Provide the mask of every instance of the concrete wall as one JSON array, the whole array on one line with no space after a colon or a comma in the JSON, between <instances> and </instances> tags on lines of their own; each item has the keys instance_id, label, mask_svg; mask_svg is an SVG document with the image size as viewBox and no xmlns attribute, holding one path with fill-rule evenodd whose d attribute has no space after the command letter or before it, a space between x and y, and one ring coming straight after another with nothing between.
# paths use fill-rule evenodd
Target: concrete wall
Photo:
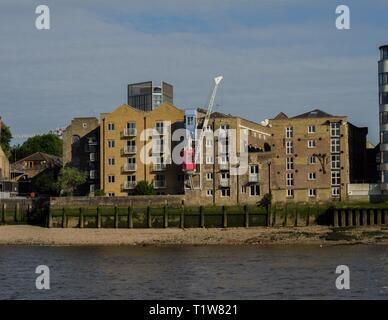
<instances>
[{"instance_id":1,"label":"concrete wall","mask_svg":"<svg viewBox=\"0 0 388 320\"><path fill-rule=\"evenodd\" d=\"M180 206L184 200L184 196L180 195L156 195L154 196L141 196L119 197L62 197L50 198L50 207L55 208L69 207L73 208L84 207L111 206L156 206L161 206L166 204L170 206Z\"/></svg>"}]
</instances>

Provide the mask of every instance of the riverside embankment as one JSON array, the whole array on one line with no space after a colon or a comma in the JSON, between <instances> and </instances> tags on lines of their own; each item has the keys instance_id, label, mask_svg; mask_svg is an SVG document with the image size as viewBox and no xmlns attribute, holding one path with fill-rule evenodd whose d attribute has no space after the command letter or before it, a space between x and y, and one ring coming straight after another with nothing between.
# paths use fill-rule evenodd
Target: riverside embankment
<instances>
[{"instance_id":1,"label":"riverside embankment","mask_svg":"<svg viewBox=\"0 0 388 320\"><path fill-rule=\"evenodd\" d=\"M161 229L85 229L69 228L63 229L57 228L53 229L35 226L19 225L6 226L0 226L0 245L28 245L61 246L89 246L102 245L107 246L128 245L135 246L150 245L154 246L171 245L267 245L278 244L285 245L308 244L320 246L350 244L388 244L388 227L374 226L352 228L336 228L324 226L266 228L268 227L246 228L230 228L226 229L216 228L204 228L182 229L177 228Z\"/></svg>"}]
</instances>

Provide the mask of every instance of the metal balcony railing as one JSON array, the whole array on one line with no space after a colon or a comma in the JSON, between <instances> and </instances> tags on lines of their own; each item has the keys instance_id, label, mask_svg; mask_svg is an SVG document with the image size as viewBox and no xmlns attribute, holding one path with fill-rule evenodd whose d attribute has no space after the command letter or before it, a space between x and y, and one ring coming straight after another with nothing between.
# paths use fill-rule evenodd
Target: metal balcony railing
<instances>
[{"instance_id":1,"label":"metal balcony railing","mask_svg":"<svg viewBox=\"0 0 388 320\"><path fill-rule=\"evenodd\" d=\"M134 163L127 163L122 167L124 168L122 168L124 172L129 172L136 171L136 164Z\"/></svg>"}]
</instances>

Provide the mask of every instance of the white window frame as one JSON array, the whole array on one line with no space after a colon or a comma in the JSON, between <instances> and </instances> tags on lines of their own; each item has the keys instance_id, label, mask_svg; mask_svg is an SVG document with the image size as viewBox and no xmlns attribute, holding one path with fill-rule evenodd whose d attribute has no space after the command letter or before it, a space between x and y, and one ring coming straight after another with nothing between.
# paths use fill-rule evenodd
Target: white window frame
<instances>
[{"instance_id":1,"label":"white window frame","mask_svg":"<svg viewBox=\"0 0 388 320\"><path fill-rule=\"evenodd\" d=\"M331 185L334 186L340 186L341 182L341 172L339 171L332 171L331 174Z\"/></svg>"},{"instance_id":2,"label":"white window frame","mask_svg":"<svg viewBox=\"0 0 388 320\"><path fill-rule=\"evenodd\" d=\"M308 159L308 163L309 165L313 165L317 163L316 159L317 160L316 156L309 156ZM314 159L313 161L311 160Z\"/></svg>"},{"instance_id":3,"label":"white window frame","mask_svg":"<svg viewBox=\"0 0 388 320\"><path fill-rule=\"evenodd\" d=\"M316 126L314 125L309 125L308 128L308 133L311 134L316 133Z\"/></svg>"},{"instance_id":4,"label":"white window frame","mask_svg":"<svg viewBox=\"0 0 388 320\"><path fill-rule=\"evenodd\" d=\"M288 155L292 155L293 153L293 142L291 140L287 140L286 143L286 154Z\"/></svg>"},{"instance_id":5,"label":"white window frame","mask_svg":"<svg viewBox=\"0 0 388 320\"><path fill-rule=\"evenodd\" d=\"M294 161L293 157L287 157L286 160L286 170L293 170L294 168Z\"/></svg>"},{"instance_id":6,"label":"white window frame","mask_svg":"<svg viewBox=\"0 0 388 320\"><path fill-rule=\"evenodd\" d=\"M293 138L293 127L286 127L286 135L285 133L287 139Z\"/></svg>"},{"instance_id":7,"label":"white window frame","mask_svg":"<svg viewBox=\"0 0 388 320\"><path fill-rule=\"evenodd\" d=\"M309 172L308 175L308 180L312 181L315 180L316 180L316 173L314 172Z\"/></svg>"},{"instance_id":8,"label":"white window frame","mask_svg":"<svg viewBox=\"0 0 388 320\"><path fill-rule=\"evenodd\" d=\"M286 197L289 198L293 198L294 196L294 190L292 189L286 189Z\"/></svg>"},{"instance_id":9,"label":"white window frame","mask_svg":"<svg viewBox=\"0 0 388 320\"><path fill-rule=\"evenodd\" d=\"M251 197L260 196L260 186L257 184L253 185L250 186L249 194Z\"/></svg>"},{"instance_id":10,"label":"white window frame","mask_svg":"<svg viewBox=\"0 0 388 320\"><path fill-rule=\"evenodd\" d=\"M331 156L331 169L338 169L338 171L341 167L340 154L334 154L332 155Z\"/></svg>"},{"instance_id":11,"label":"white window frame","mask_svg":"<svg viewBox=\"0 0 388 320\"><path fill-rule=\"evenodd\" d=\"M334 138L336 139L331 139L330 150L331 148L331 153L340 153L340 139L338 138Z\"/></svg>"},{"instance_id":12,"label":"white window frame","mask_svg":"<svg viewBox=\"0 0 388 320\"><path fill-rule=\"evenodd\" d=\"M211 172L212 173L207 173L206 176L206 180L209 181L213 181L213 173Z\"/></svg>"},{"instance_id":13,"label":"white window frame","mask_svg":"<svg viewBox=\"0 0 388 320\"><path fill-rule=\"evenodd\" d=\"M311 197L316 197L317 195L317 189L313 188L310 188L308 191L308 196Z\"/></svg>"},{"instance_id":14,"label":"white window frame","mask_svg":"<svg viewBox=\"0 0 388 320\"><path fill-rule=\"evenodd\" d=\"M221 191L221 197L230 197L230 188L223 188Z\"/></svg>"},{"instance_id":15,"label":"white window frame","mask_svg":"<svg viewBox=\"0 0 388 320\"><path fill-rule=\"evenodd\" d=\"M213 195L213 189L207 189L207 194L205 194L209 197L212 197Z\"/></svg>"},{"instance_id":16,"label":"white window frame","mask_svg":"<svg viewBox=\"0 0 388 320\"><path fill-rule=\"evenodd\" d=\"M330 124L330 133L331 137L340 137L340 123L338 122L333 122L331 123Z\"/></svg>"},{"instance_id":17,"label":"white window frame","mask_svg":"<svg viewBox=\"0 0 388 320\"><path fill-rule=\"evenodd\" d=\"M290 187L294 186L294 177L293 173L287 173L286 176L286 186Z\"/></svg>"},{"instance_id":18,"label":"white window frame","mask_svg":"<svg viewBox=\"0 0 388 320\"><path fill-rule=\"evenodd\" d=\"M307 146L310 150L311 149L316 147L316 140L308 140L307 142Z\"/></svg>"}]
</instances>

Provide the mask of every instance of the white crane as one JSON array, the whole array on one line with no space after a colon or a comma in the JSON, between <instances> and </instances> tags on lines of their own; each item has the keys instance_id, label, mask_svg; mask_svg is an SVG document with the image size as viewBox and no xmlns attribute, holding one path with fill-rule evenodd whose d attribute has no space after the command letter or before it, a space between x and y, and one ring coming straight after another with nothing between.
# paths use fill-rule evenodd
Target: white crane
<instances>
[{"instance_id":1,"label":"white crane","mask_svg":"<svg viewBox=\"0 0 388 320\"><path fill-rule=\"evenodd\" d=\"M196 164L200 164L201 157L202 151L202 144L203 140L209 121L212 111L217 91L221 81L223 80L223 76L219 76L214 78L215 85L214 86L212 94L210 99L209 102L206 114L204 118L202 129L199 134L199 136L196 142L195 153L195 159L194 163Z\"/></svg>"}]
</instances>

